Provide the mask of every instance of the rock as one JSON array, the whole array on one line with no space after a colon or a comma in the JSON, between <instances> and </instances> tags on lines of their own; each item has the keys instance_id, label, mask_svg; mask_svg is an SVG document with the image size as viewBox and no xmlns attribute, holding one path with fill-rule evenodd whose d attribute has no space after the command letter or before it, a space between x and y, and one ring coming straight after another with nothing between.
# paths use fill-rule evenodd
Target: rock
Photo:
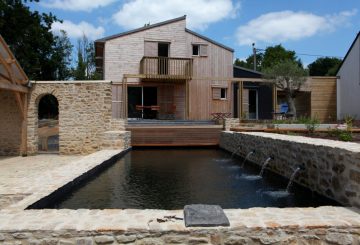
<instances>
[{"instance_id":1,"label":"rock","mask_svg":"<svg viewBox=\"0 0 360 245\"><path fill-rule=\"evenodd\" d=\"M144 238L146 239L136 241L135 244L138 245L162 245L165 243L160 239L148 238Z\"/></svg>"},{"instance_id":2,"label":"rock","mask_svg":"<svg viewBox=\"0 0 360 245\"><path fill-rule=\"evenodd\" d=\"M204 238L190 238L188 242L188 244L192 245L203 244L207 244L209 243L208 239Z\"/></svg>"},{"instance_id":3,"label":"rock","mask_svg":"<svg viewBox=\"0 0 360 245\"><path fill-rule=\"evenodd\" d=\"M94 239L97 244L109 244L114 242L114 238L111 236L101 235L103 236L96 236Z\"/></svg>"},{"instance_id":4,"label":"rock","mask_svg":"<svg viewBox=\"0 0 360 245\"><path fill-rule=\"evenodd\" d=\"M327 242L340 245L351 245L353 243L353 239L351 235L347 234L337 233L329 233L331 234L327 234L325 238Z\"/></svg>"},{"instance_id":5,"label":"rock","mask_svg":"<svg viewBox=\"0 0 360 245\"><path fill-rule=\"evenodd\" d=\"M237 236L232 236L228 238L224 241L224 245L241 245L252 244L252 243L251 239L245 237Z\"/></svg>"},{"instance_id":6,"label":"rock","mask_svg":"<svg viewBox=\"0 0 360 245\"><path fill-rule=\"evenodd\" d=\"M4 241L5 240L5 236L2 234L0 234L0 241Z\"/></svg>"},{"instance_id":7,"label":"rock","mask_svg":"<svg viewBox=\"0 0 360 245\"><path fill-rule=\"evenodd\" d=\"M76 243L72 241L60 240L59 243L59 245L73 245Z\"/></svg>"},{"instance_id":8,"label":"rock","mask_svg":"<svg viewBox=\"0 0 360 245\"><path fill-rule=\"evenodd\" d=\"M118 235L120 236L116 236L116 239L118 243L128 243L133 242L137 239L136 236L137 235Z\"/></svg>"},{"instance_id":9,"label":"rock","mask_svg":"<svg viewBox=\"0 0 360 245\"><path fill-rule=\"evenodd\" d=\"M26 233L13 233L12 236L16 239L25 239L30 237L30 235Z\"/></svg>"},{"instance_id":10,"label":"rock","mask_svg":"<svg viewBox=\"0 0 360 245\"><path fill-rule=\"evenodd\" d=\"M203 227L224 226L230 226L229 221L221 207L217 205L210 205L197 204L193 205L186 205L184 208L184 218L186 227Z\"/></svg>"},{"instance_id":11,"label":"rock","mask_svg":"<svg viewBox=\"0 0 360 245\"><path fill-rule=\"evenodd\" d=\"M80 238L76 240L76 244L79 245L91 245L93 244L93 240L90 238Z\"/></svg>"}]
</instances>

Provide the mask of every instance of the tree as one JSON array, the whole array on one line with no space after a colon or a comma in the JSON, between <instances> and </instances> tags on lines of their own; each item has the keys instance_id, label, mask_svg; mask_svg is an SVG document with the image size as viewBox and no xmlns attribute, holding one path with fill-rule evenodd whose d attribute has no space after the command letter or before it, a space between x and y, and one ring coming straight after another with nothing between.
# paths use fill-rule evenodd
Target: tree
<instances>
[{"instance_id":1,"label":"tree","mask_svg":"<svg viewBox=\"0 0 360 245\"><path fill-rule=\"evenodd\" d=\"M309 75L312 76L335 76L338 69L342 61L343 60L333 57L334 58L328 57L324 57L326 58L319 58L312 63L308 65L309 71Z\"/></svg>"},{"instance_id":2,"label":"tree","mask_svg":"<svg viewBox=\"0 0 360 245\"><path fill-rule=\"evenodd\" d=\"M77 65L75 69L73 69L73 76L75 80L95 80L100 79L100 75L96 72L95 55L95 51L94 46L92 41L91 43L85 35L84 34L82 38L78 40L77 51Z\"/></svg>"},{"instance_id":3,"label":"tree","mask_svg":"<svg viewBox=\"0 0 360 245\"><path fill-rule=\"evenodd\" d=\"M251 55L246 58L246 61L241 60L237 58L234 63L237 67L238 66L250 69L254 69L254 60L253 55ZM261 53L257 53L256 56L256 70L259 71L261 70L261 67L263 59L263 54Z\"/></svg>"},{"instance_id":4,"label":"tree","mask_svg":"<svg viewBox=\"0 0 360 245\"><path fill-rule=\"evenodd\" d=\"M266 79L274 84L278 88L284 91L289 109L288 113L293 114L296 119L296 112L295 99L303 84L305 83L307 74L305 70L301 67L300 67L298 63L291 60L286 60L276 64L271 67L265 68L263 71L265 78Z\"/></svg>"},{"instance_id":5,"label":"tree","mask_svg":"<svg viewBox=\"0 0 360 245\"><path fill-rule=\"evenodd\" d=\"M54 53L53 53L51 61L52 60L53 61L54 69L55 74L53 75L56 81L57 80L68 80L71 76L71 67L70 69L72 59L71 58L73 47L65 31L61 30L63 31L60 31L60 35L55 37Z\"/></svg>"},{"instance_id":6,"label":"tree","mask_svg":"<svg viewBox=\"0 0 360 245\"><path fill-rule=\"evenodd\" d=\"M256 64L257 71L262 71L267 68L271 67L277 64L281 63L285 61L291 61L298 64L299 67L303 67L302 64L301 60L297 58L295 51L287 50L280 44L279 45L267 47L264 53L259 53L259 51L256 55L256 60L257 66ZM254 62L253 55L251 55L247 57L246 61L242 61L238 59L235 60L234 64L240 66L251 69L255 68L254 67Z\"/></svg>"},{"instance_id":7,"label":"tree","mask_svg":"<svg viewBox=\"0 0 360 245\"><path fill-rule=\"evenodd\" d=\"M58 67L63 66L64 59L60 59L57 57L59 49L56 36L51 31L51 27L54 21L60 21L52 14L39 13L38 11L31 11L28 6L24 6L27 1L15 0L2 0L0 3L0 32L13 52L19 62L30 79L39 80L52 80L56 79L57 71ZM28 2L38 2L38 0L30 1Z\"/></svg>"},{"instance_id":8,"label":"tree","mask_svg":"<svg viewBox=\"0 0 360 245\"><path fill-rule=\"evenodd\" d=\"M302 63L300 59L297 58L296 53L295 51L287 50L280 44L275 46L269 47L266 48L265 51L262 63L261 65L262 69L268 68L287 61L290 61L297 64L298 66L302 67Z\"/></svg>"}]
</instances>

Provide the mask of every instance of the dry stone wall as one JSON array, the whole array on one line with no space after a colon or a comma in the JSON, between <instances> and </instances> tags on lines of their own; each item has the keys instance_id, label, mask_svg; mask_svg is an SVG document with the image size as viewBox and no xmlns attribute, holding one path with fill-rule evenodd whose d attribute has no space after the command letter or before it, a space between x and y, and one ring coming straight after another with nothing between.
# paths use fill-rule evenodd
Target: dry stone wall
<instances>
[{"instance_id":1,"label":"dry stone wall","mask_svg":"<svg viewBox=\"0 0 360 245\"><path fill-rule=\"evenodd\" d=\"M255 149L256 153L251 156L249 160L257 164L261 164L268 156L274 156L275 160L269 164L268 168L281 175L289 178L297 166L301 165L305 165L305 170L299 174L295 181L302 185L339 202L342 204L360 207L360 144L321 139L317 139L299 136L292 136L259 132L237 133L228 131L222 133L220 141L220 147L231 152L237 151L237 155L244 156L249 152Z\"/></svg>"},{"instance_id":2,"label":"dry stone wall","mask_svg":"<svg viewBox=\"0 0 360 245\"><path fill-rule=\"evenodd\" d=\"M37 133L38 123L38 103L42 96L48 94L52 94L57 98L59 105L59 154L89 154L104 148L102 143L105 131L124 130L123 123L112 120L112 98L111 83L107 81L83 81L85 82L76 81L74 82L35 82L32 87L29 104L28 117L28 150L29 154L37 152L37 148L38 137Z\"/></svg>"},{"instance_id":3,"label":"dry stone wall","mask_svg":"<svg viewBox=\"0 0 360 245\"><path fill-rule=\"evenodd\" d=\"M22 125L21 113L18 106L16 102L15 96L14 92L2 90L0 92L0 155L19 155L20 151L21 139L21 123Z\"/></svg>"}]
</instances>

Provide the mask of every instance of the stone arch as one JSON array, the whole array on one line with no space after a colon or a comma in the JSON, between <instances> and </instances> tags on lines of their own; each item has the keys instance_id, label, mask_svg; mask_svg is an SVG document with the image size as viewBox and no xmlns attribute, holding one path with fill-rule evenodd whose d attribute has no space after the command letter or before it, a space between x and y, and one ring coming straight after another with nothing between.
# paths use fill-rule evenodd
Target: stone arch
<instances>
[{"instance_id":1,"label":"stone arch","mask_svg":"<svg viewBox=\"0 0 360 245\"><path fill-rule=\"evenodd\" d=\"M38 111L39 103L42 98L47 95L51 95L55 97L58 103L58 117L59 123L61 120L61 106L62 100L59 94L59 89L50 84L34 84L31 93L28 103L28 154L34 154L38 153L38 148L39 136L38 129L39 125L38 116ZM60 150L60 132L59 134L59 152Z\"/></svg>"}]
</instances>

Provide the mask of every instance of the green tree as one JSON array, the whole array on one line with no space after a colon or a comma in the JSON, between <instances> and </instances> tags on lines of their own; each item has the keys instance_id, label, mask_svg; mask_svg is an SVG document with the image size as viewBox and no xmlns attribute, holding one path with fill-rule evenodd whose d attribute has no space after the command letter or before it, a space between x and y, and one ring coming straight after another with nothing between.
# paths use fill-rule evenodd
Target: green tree
<instances>
[{"instance_id":1,"label":"green tree","mask_svg":"<svg viewBox=\"0 0 360 245\"><path fill-rule=\"evenodd\" d=\"M312 63L308 65L309 71L309 75L312 76L335 76L338 69L342 61L343 60L333 57L327 57L323 58L319 58Z\"/></svg>"},{"instance_id":2,"label":"green tree","mask_svg":"<svg viewBox=\"0 0 360 245\"><path fill-rule=\"evenodd\" d=\"M55 37L55 41L54 50L52 57L53 64L54 66L54 70L55 74L54 75L55 80L67 80L72 77L71 70L71 63L72 59L71 59L73 48L73 46L67 36L66 32L62 30L59 35Z\"/></svg>"},{"instance_id":3,"label":"green tree","mask_svg":"<svg viewBox=\"0 0 360 245\"><path fill-rule=\"evenodd\" d=\"M0 0L0 32L10 47L19 62L30 79L39 80L53 80L57 78L58 71L58 67L62 66L63 59L59 59L59 44L57 38L51 31L52 23L59 20L54 15L50 14L40 13L37 11L31 11L28 6L25 5L28 1L14 0ZM38 0L29 0L29 2L38 2Z\"/></svg>"},{"instance_id":4,"label":"green tree","mask_svg":"<svg viewBox=\"0 0 360 245\"><path fill-rule=\"evenodd\" d=\"M303 67L302 64L301 60L297 58L295 51L287 50L286 50L281 44L273 46L267 47L263 53L258 52L256 55L256 60L257 66L256 64L257 71L262 71L267 68L271 67L277 64L281 63L285 61L291 61L297 64L298 64L299 67ZM246 61L242 61L238 59L235 60L234 64L240 66L251 69L255 68L254 67L254 62L253 55L251 55L246 58Z\"/></svg>"},{"instance_id":5,"label":"green tree","mask_svg":"<svg viewBox=\"0 0 360 245\"><path fill-rule=\"evenodd\" d=\"M254 69L254 60L253 55L251 55L246 58L246 61L241 60L237 58L234 63L237 67L238 66L250 69ZM259 71L261 70L261 67L263 59L263 54L261 53L257 53L256 56L256 70Z\"/></svg>"},{"instance_id":6,"label":"green tree","mask_svg":"<svg viewBox=\"0 0 360 245\"><path fill-rule=\"evenodd\" d=\"M281 45L281 44L266 48L261 66L262 69L265 69L287 61L290 61L297 64L298 66L302 67L302 63L300 59L297 58L296 53L295 51L287 50Z\"/></svg>"},{"instance_id":7,"label":"green tree","mask_svg":"<svg viewBox=\"0 0 360 245\"><path fill-rule=\"evenodd\" d=\"M82 38L78 40L77 49L77 64L75 68L74 70L73 68L73 76L75 80L95 80L100 79L100 75L96 72L95 55L95 49L93 44L84 34Z\"/></svg>"},{"instance_id":8,"label":"green tree","mask_svg":"<svg viewBox=\"0 0 360 245\"><path fill-rule=\"evenodd\" d=\"M295 99L298 93L305 82L307 74L305 70L295 61L287 59L270 67L264 68L263 72L266 79L274 84L278 88L284 91L289 109L288 113L292 113L296 119L296 112Z\"/></svg>"}]
</instances>

